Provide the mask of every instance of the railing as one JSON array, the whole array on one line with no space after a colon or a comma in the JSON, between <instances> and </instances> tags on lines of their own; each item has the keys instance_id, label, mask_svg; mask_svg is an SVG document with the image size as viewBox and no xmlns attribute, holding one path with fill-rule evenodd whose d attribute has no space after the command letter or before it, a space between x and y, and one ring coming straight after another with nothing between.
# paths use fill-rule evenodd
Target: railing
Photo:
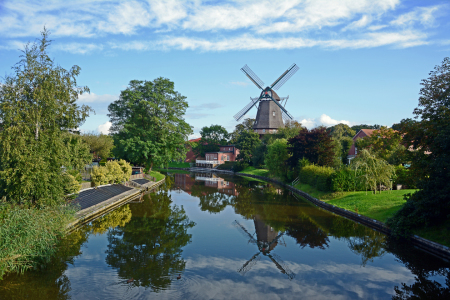
<instances>
[{"instance_id":1,"label":"railing","mask_svg":"<svg viewBox=\"0 0 450 300\"><path fill-rule=\"evenodd\" d=\"M295 180L294 178L294 180L291 184L291 186L294 186L299 183L300 180L298 176Z\"/></svg>"},{"instance_id":2,"label":"railing","mask_svg":"<svg viewBox=\"0 0 450 300\"><path fill-rule=\"evenodd\" d=\"M204 177L198 176L194 178L196 179L194 180L210 181L219 181L223 180L223 178L211 177Z\"/></svg>"},{"instance_id":3,"label":"railing","mask_svg":"<svg viewBox=\"0 0 450 300\"><path fill-rule=\"evenodd\" d=\"M196 163L205 164L219 164L219 161L217 160L196 160Z\"/></svg>"}]
</instances>

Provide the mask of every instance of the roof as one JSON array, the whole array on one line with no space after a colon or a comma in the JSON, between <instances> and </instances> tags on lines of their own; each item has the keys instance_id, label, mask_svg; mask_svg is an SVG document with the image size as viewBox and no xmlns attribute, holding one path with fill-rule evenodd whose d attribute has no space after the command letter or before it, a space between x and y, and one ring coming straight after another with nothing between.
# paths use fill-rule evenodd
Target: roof
<instances>
[{"instance_id":1,"label":"roof","mask_svg":"<svg viewBox=\"0 0 450 300\"><path fill-rule=\"evenodd\" d=\"M373 132L375 129L361 129L361 131L362 131L368 136L370 136Z\"/></svg>"},{"instance_id":2,"label":"roof","mask_svg":"<svg viewBox=\"0 0 450 300\"><path fill-rule=\"evenodd\" d=\"M191 142L198 142L202 139L201 138L198 138L189 140L187 141Z\"/></svg>"}]
</instances>

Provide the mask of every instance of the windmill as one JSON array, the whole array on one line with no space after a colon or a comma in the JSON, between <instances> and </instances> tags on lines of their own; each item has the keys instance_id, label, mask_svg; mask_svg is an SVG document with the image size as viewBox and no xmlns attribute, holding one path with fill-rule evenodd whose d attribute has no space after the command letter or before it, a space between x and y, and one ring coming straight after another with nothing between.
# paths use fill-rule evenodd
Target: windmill
<instances>
[{"instance_id":1,"label":"windmill","mask_svg":"<svg viewBox=\"0 0 450 300\"><path fill-rule=\"evenodd\" d=\"M253 255L238 271L239 273L243 275L249 271L261 258L260 254L262 254L270 259L280 271L281 273L286 274L291 281L295 276L295 272L294 274L289 268L282 260L279 256L273 253L269 253L276 247L277 244L282 242L281 238L284 234L284 232L281 233L275 232L261 220L256 216L255 216L254 220L257 239L256 239L248 232L244 226L242 226L236 219L232 224L239 229L243 234L245 238L249 238L249 243L256 244L258 248L259 252Z\"/></svg>"},{"instance_id":2,"label":"windmill","mask_svg":"<svg viewBox=\"0 0 450 300\"><path fill-rule=\"evenodd\" d=\"M291 114L284 107L286 104L289 97L279 97L275 90L277 90L296 73L299 68L296 64L292 64L270 87L263 88L264 84L260 78L246 65L240 69L262 92L259 97L254 98L250 97L251 102L238 112L234 117L237 122L255 106L258 105L257 110L257 114L255 122L253 126L254 131L260 134L271 133L276 132L278 128L284 127L283 120L292 120L293 118Z\"/></svg>"}]
</instances>

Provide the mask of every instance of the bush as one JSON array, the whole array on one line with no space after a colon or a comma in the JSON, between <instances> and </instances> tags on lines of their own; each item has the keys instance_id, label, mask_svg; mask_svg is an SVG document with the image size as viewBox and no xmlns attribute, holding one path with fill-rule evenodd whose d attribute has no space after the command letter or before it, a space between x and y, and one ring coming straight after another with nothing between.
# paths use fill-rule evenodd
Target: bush
<instances>
[{"instance_id":1,"label":"bush","mask_svg":"<svg viewBox=\"0 0 450 300\"><path fill-rule=\"evenodd\" d=\"M405 185L410 189L415 189L416 187L415 180L412 176L412 174L408 169L401 165L395 167L395 173L396 177L394 181L394 184L398 184Z\"/></svg>"},{"instance_id":2,"label":"bush","mask_svg":"<svg viewBox=\"0 0 450 300\"><path fill-rule=\"evenodd\" d=\"M360 172L354 173L356 172L347 166L344 166L340 168L333 174L332 179L332 190L336 192L350 191L361 190L365 190L360 185L356 179Z\"/></svg>"},{"instance_id":3,"label":"bush","mask_svg":"<svg viewBox=\"0 0 450 300\"><path fill-rule=\"evenodd\" d=\"M122 182L129 181L130 177L132 173L132 168L130 164L124 160L122 159L121 159L117 161L122 170L123 176L121 180L119 181Z\"/></svg>"},{"instance_id":4,"label":"bush","mask_svg":"<svg viewBox=\"0 0 450 300\"><path fill-rule=\"evenodd\" d=\"M28 269L34 268L48 261L56 251L55 245L58 243L58 239L64 235L66 226L72 217L74 212L73 208L65 207L46 209L24 209L2 205L0 209L0 280L6 272L22 272Z\"/></svg>"},{"instance_id":5,"label":"bush","mask_svg":"<svg viewBox=\"0 0 450 300\"><path fill-rule=\"evenodd\" d=\"M66 173L66 174L63 175L64 179L64 190L66 195L73 194L75 194L79 192L81 188L81 184L76 180L74 176L71 175Z\"/></svg>"},{"instance_id":6,"label":"bush","mask_svg":"<svg viewBox=\"0 0 450 300\"><path fill-rule=\"evenodd\" d=\"M108 170L105 166L101 166L99 167L96 166L92 169L91 174L91 180L95 187L96 186L107 184L110 182L111 178L110 173L109 175Z\"/></svg>"},{"instance_id":7,"label":"bush","mask_svg":"<svg viewBox=\"0 0 450 300\"><path fill-rule=\"evenodd\" d=\"M132 168L129 163L124 160L117 161L111 161L107 162L105 166L94 167L91 172L91 180L95 186L103 185L110 183L119 183L123 182L128 181L130 177L132 172Z\"/></svg>"},{"instance_id":8,"label":"bush","mask_svg":"<svg viewBox=\"0 0 450 300\"><path fill-rule=\"evenodd\" d=\"M73 176L75 179L76 180L81 184L82 182L82 176L79 170L73 169L72 169L65 172Z\"/></svg>"},{"instance_id":9,"label":"bush","mask_svg":"<svg viewBox=\"0 0 450 300\"><path fill-rule=\"evenodd\" d=\"M321 191L332 191L333 189L332 178L335 172L334 168L329 167L312 165L308 165L303 167L300 172L299 175L300 182L308 184L316 188Z\"/></svg>"},{"instance_id":10,"label":"bush","mask_svg":"<svg viewBox=\"0 0 450 300\"><path fill-rule=\"evenodd\" d=\"M227 170L231 171L234 170L235 166L236 166L237 162L227 161L225 163L218 166L217 169L223 170Z\"/></svg>"}]
</instances>

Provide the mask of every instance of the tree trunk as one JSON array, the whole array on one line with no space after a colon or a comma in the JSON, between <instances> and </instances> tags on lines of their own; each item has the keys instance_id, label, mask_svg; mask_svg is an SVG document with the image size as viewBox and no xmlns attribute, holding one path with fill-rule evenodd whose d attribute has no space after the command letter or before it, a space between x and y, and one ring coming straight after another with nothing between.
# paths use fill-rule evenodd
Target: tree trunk
<instances>
[{"instance_id":1,"label":"tree trunk","mask_svg":"<svg viewBox=\"0 0 450 300\"><path fill-rule=\"evenodd\" d=\"M39 124L37 121L36 123L35 138L36 142L38 140L39 134Z\"/></svg>"}]
</instances>

